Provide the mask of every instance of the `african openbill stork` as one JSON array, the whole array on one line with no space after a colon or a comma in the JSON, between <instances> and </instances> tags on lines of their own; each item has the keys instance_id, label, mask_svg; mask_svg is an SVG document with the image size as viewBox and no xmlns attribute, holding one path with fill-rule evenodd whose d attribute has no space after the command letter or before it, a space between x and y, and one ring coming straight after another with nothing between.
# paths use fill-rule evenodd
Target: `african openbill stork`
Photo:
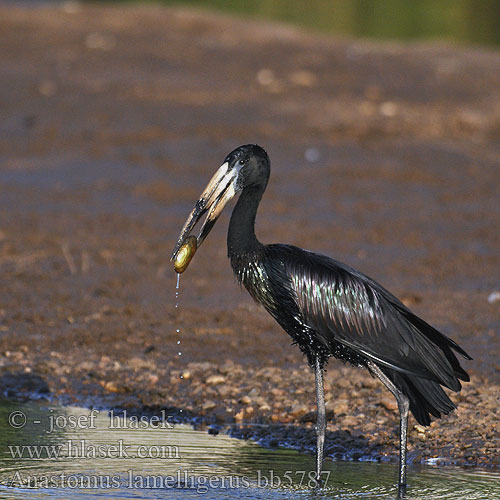
<instances>
[{"instance_id":1,"label":"african openbill stork","mask_svg":"<svg viewBox=\"0 0 500 500\"><path fill-rule=\"evenodd\" d=\"M473 359L452 340L415 315L398 299L375 281L355 269L328 257L285 244L264 245L257 240L254 229L256 213L270 175L270 160L265 150L256 145L243 145L231 152L209 183L186 221L172 254L172 260L176 259L183 244L187 241L194 226L204 214L209 212L194 243L199 247L212 228L226 203L238 193L239 197L231 216L227 238L228 256L237 279L257 302L262 304L301 349L315 373L317 404L317 422L316 477L320 480L326 424L323 385L323 368L331 356L365 368L380 380L396 398L400 415L400 451L398 496L404 496L406 489L406 461L408 410L421 425L429 425L431 416L438 417L453 410L455 406L441 386L457 391L461 389L460 380L469 382L469 376L460 365L454 351L469 359Z\"/></svg>"}]
</instances>

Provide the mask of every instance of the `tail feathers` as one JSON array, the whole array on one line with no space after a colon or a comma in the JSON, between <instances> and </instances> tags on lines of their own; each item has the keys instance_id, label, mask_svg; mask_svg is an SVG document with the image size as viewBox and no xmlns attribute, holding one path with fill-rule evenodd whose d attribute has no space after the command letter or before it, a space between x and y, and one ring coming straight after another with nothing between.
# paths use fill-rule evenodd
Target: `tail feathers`
<instances>
[{"instance_id":1,"label":"tail feathers","mask_svg":"<svg viewBox=\"0 0 500 500\"><path fill-rule=\"evenodd\" d=\"M467 382L470 381L469 376L461 366L453 351L457 352L466 359L472 360L472 357L450 338L440 332L420 318L409 311L403 311L408 320L426 337L441 348L447 360L450 364L453 370L453 373L457 379Z\"/></svg>"},{"instance_id":2,"label":"tail feathers","mask_svg":"<svg viewBox=\"0 0 500 500\"><path fill-rule=\"evenodd\" d=\"M441 418L441 414L448 414L456 408L455 404L450 399L439 384L430 380L411 376L397 372L391 370L391 373L385 373L392 379L394 383L404 394L408 396L410 403L410 410L419 424L426 426L430 424L431 420L431 415L437 418Z\"/></svg>"}]
</instances>

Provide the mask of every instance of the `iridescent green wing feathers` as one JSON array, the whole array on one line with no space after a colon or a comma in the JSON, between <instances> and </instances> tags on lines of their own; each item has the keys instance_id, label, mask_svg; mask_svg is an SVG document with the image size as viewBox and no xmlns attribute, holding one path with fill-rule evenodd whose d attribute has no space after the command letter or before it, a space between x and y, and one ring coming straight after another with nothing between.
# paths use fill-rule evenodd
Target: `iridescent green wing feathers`
<instances>
[{"instance_id":1,"label":"iridescent green wing feathers","mask_svg":"<svg viewBox=\"0 0 500 500\"><path fill-rule=\"evenodd\" d=\"M459 380L468 380L468 376L461 367L452 349L471 359L468 355L450 339L417 317L396 298L380 285L361 273L333 259L288 245L268 245L265 250L272 265L267 267L270 279L281 281L280 286L287 286L293 296L302 317L302 321L314 330L323 343L330 344L336 341L383 366L438 382L456 391L461 388Z\"/></svg>"}]
</instances>

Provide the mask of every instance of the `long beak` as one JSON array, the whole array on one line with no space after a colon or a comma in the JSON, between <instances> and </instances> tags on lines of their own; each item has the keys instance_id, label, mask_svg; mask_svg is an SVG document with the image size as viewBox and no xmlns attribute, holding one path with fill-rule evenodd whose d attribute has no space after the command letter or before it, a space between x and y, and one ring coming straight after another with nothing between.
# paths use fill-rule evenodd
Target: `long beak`
<instances>
[{"instance_id":1,"label":"long beak","mask_svg":"<svg viewBox=\"0 0 500 500\"><path fill-rule=\"evenodd\" d=\"M227 202L233 198L236 193L236 185L235 180L238 174L238 170L234 168L229 171L227 162L220 167L207 185L185 223L181 231L180 235L171 255L171 261L175 259L180 248L186 240L194 227L204 214L209 212L200 230L197 240L197 247L199 247L206 237L214 225Z\"/></svg>"}]
</instances>

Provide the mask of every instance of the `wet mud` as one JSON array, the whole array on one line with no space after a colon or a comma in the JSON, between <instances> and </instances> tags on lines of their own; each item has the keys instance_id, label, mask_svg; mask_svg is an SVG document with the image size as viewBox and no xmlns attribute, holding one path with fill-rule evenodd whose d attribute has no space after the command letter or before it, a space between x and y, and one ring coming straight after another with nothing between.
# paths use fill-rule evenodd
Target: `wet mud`
<instances>
[{"instance_id":1,"label":"wet mud","mask_svg":"<svg viewBox=\"0 0 500 500\"><path fill-rule=\"evenodd\" d=\"M288 26L250 22L200 11L154 6L100 6L66 3L59 6L0 6L0 390L10 398L54 397L64 403L109 406L156 413L163 407L180 417L211 425L215 432L231 425L233 435L258 439L270 446L289 445L312 450L315 402L313 374L287 335L235 284L226 256L227 213L223 215L181 279L178 299L169 256L182 225L203 187L230 149L252 141L266 147L272 160L272 176L257 218L257 234L263 242L286 242L327 254L355 266L387 287L423 318L453 338L475 358L463 363L473 379L453 398L459 410L423 429L410 420L410 461L499 467L498 413L500 388L499 275L500 53L435 44L386 44L316 36ZM396 402L369 374L331 359L325 379L328 417L328 455L337 458L395 460L397 450Z\"/></svg>"}]
</instances>

